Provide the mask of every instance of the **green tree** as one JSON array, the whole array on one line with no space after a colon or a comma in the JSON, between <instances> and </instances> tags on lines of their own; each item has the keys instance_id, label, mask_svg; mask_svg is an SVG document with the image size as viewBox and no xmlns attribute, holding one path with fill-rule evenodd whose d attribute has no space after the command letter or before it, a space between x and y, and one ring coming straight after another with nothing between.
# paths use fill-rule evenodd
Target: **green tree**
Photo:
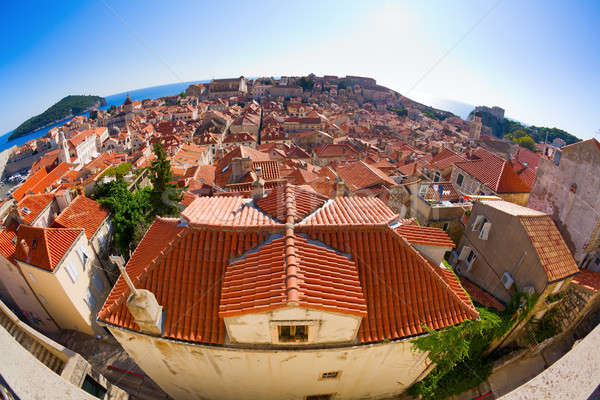
<instances>
[{"instance_id":1,"label":"green tree","mask_svg":"<svg viewBox=\"0 0 600 400\"><path fill-rule=\"evenodd\" d=\"M160 142L155 142L153 149L156 158L148 168L150 172L149 178L152 184L150 191L150 200L152 207L152 214L163 216L174 216L178 214L178 204L182 198L181 190L172 182L173 178L171 170L171 165L163 146Z\"/></svg>"},{"instance_id":2,"label":"green tree","mask_svg":"<svg viewBox=\"0 0 600 400\"><path fill-rule=\"evenodd\" d=\"M135 248L131 245L138 226L146 224L150 217L152 208L150 202L149 190L145 189L133 193L129 191L127 183L120 179L99 185L95 196L102 205L109 209L111 214L114 231L114 243L124 256L128 257L130 252Z\"/></svg>"},{"instance_id":3,"label":"green tree","mask_svg":"<svg viewBox=\"0 0 600 400\"><path fill-rule=\"evenodd\" d=\"M181 91L179 95L181 98L185 98L186 97L186 93L183 91L182 92Z\"/></svg>"},{"instance_id":4,"label":"green tree","mask_svg":"<svg viewBox=\"0 0 600 400\"><path fill-rule=\"evenodd\" d=\"M314 82L311 77L305 76L296 81L298 82L296 83L304 89L302 90L312 90L312 89L314 86Z\"/></svg>"},{"instance_id":5,"label":"green tree","mask_svg":"<svg viewBox=\"0 0 600 400\"><path fill-rule=\"evenodd\" d=\"M525 135L513 141L520 146L528 149L532 151L536 151L536 144L534 140L530 136L526 135Z\"/></svg>"}]
</instances>

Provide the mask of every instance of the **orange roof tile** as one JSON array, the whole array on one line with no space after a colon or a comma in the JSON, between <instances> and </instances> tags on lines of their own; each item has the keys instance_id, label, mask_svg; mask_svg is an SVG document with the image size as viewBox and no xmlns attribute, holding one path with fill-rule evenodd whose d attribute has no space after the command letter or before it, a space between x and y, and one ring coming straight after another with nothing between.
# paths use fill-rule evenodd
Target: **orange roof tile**
<instances>
[{"instance_id":1,"label":"orange roof tile","mask_svg":"<svg viewBox=\"0 0 600 400\"><path fill-rule=\"evenodd\" d=\"M471 297L473 301L474 301L484 306L489 308L493 308L499 311L503 311L505 307L502 303L489 293L478 286L469 280L463 277L459 277L462 286Z\"/></svg>"},{"instance_id":2,"label":"orange roof tile","mask_svg":"<svg viewBox=\"0 0 600 400\"><path fill-rule=\"evenodd\" d=\"M373 199L335 200L324 205L313 216L334 203L334 208L324 211L328 216L334 211L346 216L345 222L356 223L340 229L339 219L332 217L334 225L329 227L321 217L316 224L293 224L297 205L292 194L286 192L286 225L278 224L247 202L241 211L242 199L233 197L199 198L182 214L188 221L202 222L202 226L183 226L178 220L157 218L132 256L126 268L136 287L148 289L155 294L158 302L167 310L163 336L193 342L225 344L225 328L222 316L244 312L251 312L290 303L364 315L358 335L359 344L399 338L424 333L423 324L437 330L478 316L477 312L454 277L447 276L423 257L405 240L384 224L396 215L390 210L385 212L383 203L367 203ZM129 329L138 329L124 303L130 290L120 277L98 316L105 322ZM359 206L375 205L375 218L354 217ZM245 212L238 225L236 219ZM268 240L272 232L279 235ZM368 221L382 222L376 226Z\"/></svg>"},{"instance_id":3,"label":"orange roof tile","mask_svg":"<svg viewBox=\"0 0 600 400\"><path fill-rule=\"evenodd\" d=\"M326 198L306 189L288 184L274 187L265 197L255 201L255 205L268 215L282 223L286 222L288 209L286 205L288 196L291 196L290 200L294 201L294 222L299 222L326 202Z\"/></svg>"},{"instance_id":4,"label":"orange roof tile","mask_svg":"<svg viewBox=\"0 0 600 400\"><path fill-rule=\"evenodd\" d=\"M72 228L83 228L88 239L92 238L100 226L108 216L108 211L97 202L83 195L79 195L61 212L52 224L53 227Z\"/></svg>"},{"instance_id":5,"label":"orange roof tile","mask_svg":"<svg viewBox=\"0 0 600 400\"><path fill-rule=\"evenodd\" d=\"M402 238L387 227L364 229L348 228L344 230L327 230L320 227L314 227L306 230L310 238L324 243L329 246L345 253L349 253L357 263L360 279L367 305L367 317L363 318L358 334L359 342L364 343L405 337L424 333L423 324L435 330L467 320L476 318L478 314L462 288L457 284L451 286L436 268L413 248ZM306 229L299 225L298 230L302 232Z\"/></svg>"},{"instance_id":6,"label":"orange roof tile","mask_svg":"<svg viewBox=\"0 0 600 400\"><path fill-rule=\"evenodd\" d=\"M16 249L16 231L19 225L13 221L8 225L0 228L0 253L8 260L12 262Z\"/></svg>"},{"instance_id":7,"label":"orange roof tile","mask_svg":"<svg viewBox=\"0 0 600 400\"><path fill-rule=\"evenodd\" d=\"M540 216L520 216L520 221L529 237L541 263L545 271L549 282L551 282L568 277L578 272L579 270L563 238L554 222L549 215L544 215Z\"/></svg>"},{"instance_id":8,"label":"orange roof tile","mask_svg":"<svg viewBox=\"0 0 600 400\"><path fill-rule=\"evenodd\" d=\"M289 301L286 291L286 256L289 252L289 239L278 234L242 256L227 266L223 282L219 312L221 317L260 312L287 306ZM360 316L366 316L366 306L354 261L320 243L310 242L304 237L296 234L292 237L297 265L296 272L299 282L298 286L299 294L295 304L302 307L322 309L328 311L354 314Z\"/></svg>"},{"instance_id":9,"label":"orange roof tile","mask_svg":"<svg viewBox=\"0 0 600 400\"><path fill-rule=\"evenodd\" d=\"M445 231L439 228L422 226L412 224L404 225L403 224L393 229L411 244L418 244L434 246L450 247L453 248L457 246L455 244Z\"/></svg>"},{"instance_id":10,"label":"orange roof tile","mask_svg":"<svg viewBox=\"0 0 600 400\"><path fill-rule=\"evenodd\" d=\"M573 277L572 282L578 285L586 288L593 291L597 291L600 290L600 273L598 272L587 269L581 270Z\"/></svg>"},{"instance_id":11,"label":"orange roof tile","mask_svg":"<svg viewBox=\"0 0 600 400\"><path fill-rule=\"evenodd\" d=\"M43 210L51 204L54 198L54 194L48 193L42 194L26 195L22 200L17 203L17 208L21 217L25 223L30 224L36 219Z\"/></svg>"},{"instance_id":12,"label":"orange roof tile","mask_svg":"<svg viewBox=\"0 0 600 400\"><path fill-rule=\"evenodd\" d=\"M46 170L42 168L36 171L33 175L29 177L16 189L14 191L11 196L19 202L26 194L30 192L32 188L38 184L47 174Z\"/></svg>"},{"instance_id":13,"label":"orange roof tile","mask_svg":"<svg viewBox=\"0 0 600 400\"><path fill-rule=\"evenodd\" d=\"M44 228L25 225L20 225L17 231L17 243L15 255L15 259L47 270L52 272L78 237L83 233L83 229Z\"/></svg>"},{"instance_id":14,"label":"orange roof tile","mask_svg":"<svg viewBox=\"0 0 600 400\"><path fill-rule=\"evenodd\" d=\"M393 186L396 184L389 176L379 169L374 166L367 164L362 161L356 161L336 168L336 172L341 176L352 191L377 185Z\"/></svg>"},{"instance_id":15,"label":"orange roof tile","mask_svg":"<svg viewBox=\"0 0 600 400\"><path fill-rule=\"evenodd\" d=\"M254 207L250 199L244 199L240 197L200 197L192 202L180 215L193 226L224 226L244 228L255 227L282 226L279 222Z\"/></svg>"},{"instance_id":16,"label":"orange roof tile","mask_svg":"<svg viewBox=\"0 0 600 400\"><path fill-rule=\"evenodd\" d=\"M347 225L361 225L388 224L399 216L391 210L379 198L363 197L338 197L326 203L326 204L300 223L304 225L321 225L331 227Z\"/></svg>"}]
</instances>

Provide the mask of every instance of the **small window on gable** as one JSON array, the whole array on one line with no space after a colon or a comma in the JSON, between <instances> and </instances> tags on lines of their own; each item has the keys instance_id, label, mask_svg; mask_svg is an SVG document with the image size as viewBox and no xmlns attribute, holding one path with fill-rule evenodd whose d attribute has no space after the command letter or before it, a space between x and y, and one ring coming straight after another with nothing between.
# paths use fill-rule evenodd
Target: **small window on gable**
<instances>
[{"instance_id":1,"label":"small window on gable","mask_svg":"<svg viewBox=\"0 0 600 400\"><path fill-rule=\"evenodd\" d=\"M30 214L30 212L31 212L29 208L25 207L23 207L22 210L23 213L26 214Z\"/></svg>"},{"instance_id":2,"label":"small window on gable","mask_svg":"<svg viewBox=\"0 0 600 400\"><path fill-rule=\"evenodd\" d=\"M321 379L336 379L340 377L341 373L341 371L328 371L330 372L325 372L321 374Z\"/></svg>"},{"instance_id":3,"label":"small window on gable","mask_svg":"<svg viewBox=\"0 0 600 400\"><path fill-rule=\"evenodd\" d=\"M280 325L278 328L279 342L284 343L293 343L306 342L308 339L308 325Z\"/></svg>"},{"instance_id":4,"label":"small window on gable","mask_svg":"<svg viewBox=\"0 0 600 400\"><path fill-rule=\"evenodd\" d=\"M457 184L459 187L462 186L462 185L464 178L462 174L458 174L457 179Z\"/></svg>"},{"instance_id":5,"label":"small window on gable","mask_svg":"<svg viewBox=\"0 0 600 400\"><path fill-rule=\"evenodd\" d=\"M83 248L80 247L78 250L78 253L82 263L84 271L87 264L87 262L89 258L86 252Z\"/></svg>"},{"instance_id":6,"label":"small window on gable","mask_svg":"<svg viewBox=\"0 0 600 400\"><path fill-rule=\"evenodd\" d=\"M36 247L37 243L38 239L37 241L37 238L34 238L32 242L32 249Z\"/></svg>"}]
</instances>

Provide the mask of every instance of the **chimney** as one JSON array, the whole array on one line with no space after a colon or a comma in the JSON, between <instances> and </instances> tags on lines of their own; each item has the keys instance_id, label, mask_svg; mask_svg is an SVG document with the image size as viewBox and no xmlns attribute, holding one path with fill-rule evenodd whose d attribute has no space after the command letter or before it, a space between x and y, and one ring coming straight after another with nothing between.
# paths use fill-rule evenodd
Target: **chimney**
<instances>
[{"instance_id":1,"label":"chimney","mask_svg":"<svg viewBox=\"0 0 600 400\"><path fill-rule=\"evenodd\" d=\"M252 197L255 201L264 197L265 195L264 181L262 178L262 171L261 167L257 167L256 170L256 180L252 183L252 187L251 191Z\"/></svg>"},{"instance_id":2,"label":"chimney","mask_svg":"<svg viewBox=\"0 0 600 400\"><path fill-rule=\"evenodd\" d=\"M71 196L68 190L62 190L58 192L57 192L55 196L60 212L62 212L71 202Z\"/></svg>"},{"instance_id":3,"label":"chimney","mask_svg":"<svg viewBox=\"0 0 600 400\"><path fill-rule=\"evenodd\" d=\"M234 157L231 162L231 166L232 172L230 182L235 183L237 182L248 173L250 172L251 167L252 163L249 157L242 158L238 157Z\"/></svg>"},{"instance_id":4,"label":"chimney","mask_svg":"<svg viewBox=\"0 0 600 400\"><path fill-rule=\"evenodd\" d=\"M343 179L338 176L335 181L336 187L336 197L343 197L345 194L345 184L343 180Z\"/></svg>"},{"instance_id":5,"label":"chimney","mask_svg":"<svg viewBox=\"0 0 600 400\"><path fill-rule=\"evenodd\" d=\"M119 256L110 256L111 261L115 263L119 268L123 277L130 289L131 293L127 300L126 304L129 311L132 315L135 322L143 333L151 335L160 336L163 330L163 307L159 305L154 294L151 291L143 289L136 289L126 271L123 258Z\"/></svg>"}]
</instances>

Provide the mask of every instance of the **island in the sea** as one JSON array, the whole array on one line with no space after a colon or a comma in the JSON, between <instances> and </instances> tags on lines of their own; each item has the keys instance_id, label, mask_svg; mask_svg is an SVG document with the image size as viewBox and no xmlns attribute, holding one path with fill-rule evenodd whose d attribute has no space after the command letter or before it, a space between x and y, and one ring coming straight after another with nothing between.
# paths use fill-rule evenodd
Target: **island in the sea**
<instances>
[{"instance_id":1,"label":"island in the sea","mask_svg":"<svg viewBox=\"0 0 600 400\"><path fill-rule=\"evenodd\" d=\"M19 137L59 122L76 115L84 113L94 108L106 105L106 101L103 97L91 95L70 95L65 97L42 113L30 118L17 127L9 136L9 140L15 139Z\"/></svg>"}]
</instances>

